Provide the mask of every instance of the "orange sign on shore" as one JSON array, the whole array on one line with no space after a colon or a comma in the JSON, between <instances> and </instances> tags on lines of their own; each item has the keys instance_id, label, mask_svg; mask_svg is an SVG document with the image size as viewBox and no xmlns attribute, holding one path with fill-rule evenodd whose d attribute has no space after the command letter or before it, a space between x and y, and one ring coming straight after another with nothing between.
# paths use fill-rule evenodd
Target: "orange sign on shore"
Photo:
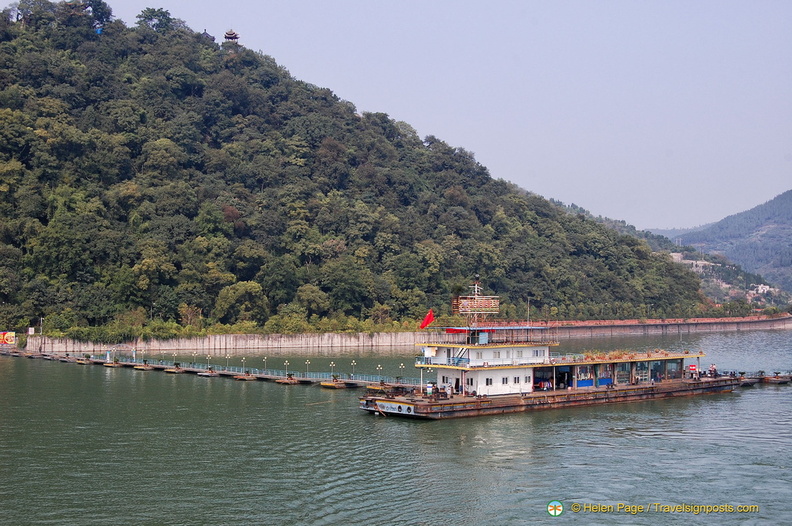
<instances>
[{"instance_id":1,"label":"orange sign on shore","mask_svg":"<svg viewBox=\"0 0 792 526\"><path fill-rule=\"evenodd\" d=\"M0 332L0 344L7 344L11 345L15 344L15 332L8 332L2 331L4 332Z\"/></svg>"}]
</instances>

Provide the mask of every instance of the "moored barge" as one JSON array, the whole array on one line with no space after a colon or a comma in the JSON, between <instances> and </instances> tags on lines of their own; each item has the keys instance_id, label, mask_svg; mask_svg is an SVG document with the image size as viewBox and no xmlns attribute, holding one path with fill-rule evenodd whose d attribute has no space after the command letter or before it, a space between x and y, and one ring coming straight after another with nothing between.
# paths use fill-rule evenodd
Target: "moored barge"
<instances>
[{"instance_id":1,"label":"moored barge","mask_svg":"<svg viewBox=\"0 0 792 526\"><path fill-rule=\"evenodd\" d=\"M669 352L658 350L647 352L618 351L609 353L589 353L582 355L562 355L550 352L550 348L558 345L558 339L552 327L518 323L486 321L488 317L499 312L499 297L482 295L477 281L473 286L473 295L454 299L454 312L466 316L467 325L430 328L425 342L419 343L420 353L414 365L422 372L437 373L427 384L409 392L399 391L369 394L360 399L360 408L374 414L431 419L477 416L599 404L647 400L733 391L739 384L739 378L728 376L700 376L702 352ZM685 363L692 358L696 363Z\"/></svg>"}]
</instances>

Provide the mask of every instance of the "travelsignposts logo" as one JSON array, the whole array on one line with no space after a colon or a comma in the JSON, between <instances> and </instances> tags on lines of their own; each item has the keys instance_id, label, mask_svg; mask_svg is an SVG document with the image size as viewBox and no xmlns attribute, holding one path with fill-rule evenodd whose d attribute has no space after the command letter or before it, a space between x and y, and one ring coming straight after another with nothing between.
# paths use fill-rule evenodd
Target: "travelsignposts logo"
<instances>
[{"instance_id":1,"label":"travelsignposts logo","mask_svg":"<svg viewBox=\"0 0 792 526\"><path fill-rule=\"evenodd\" d=\"M547 508L548 514L555 517L559 516L563 513L564 509L563 505L559 500L555 500L548 503Z\"/></svg>"}]
</instances>

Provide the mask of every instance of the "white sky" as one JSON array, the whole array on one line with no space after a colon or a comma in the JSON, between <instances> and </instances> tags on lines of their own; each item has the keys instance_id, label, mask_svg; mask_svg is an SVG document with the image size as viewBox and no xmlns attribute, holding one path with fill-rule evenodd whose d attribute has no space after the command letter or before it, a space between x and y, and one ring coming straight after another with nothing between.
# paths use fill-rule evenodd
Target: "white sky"
<instances>
[{"instance_id":1,"label":"white sky","mask_svg":"<svg viewBox=\"0 0 792 526\"><path fill-rule=\"evenodd\" d=\"M419 0L292 0L277 2L260 0L105 0L128 27L137 24L136 16L146 7L163 8L198 32L205 30L221 41L225 30L235 29L243 46L271 56L298 79L328 88L363 111L382 112L412 125L421 137L433 135L451 145L471 151L494 177L505 179L545 197L579 205L595 214L625 220L639 228L694 227L752 208L792 188L792 2L785 0L621 0Z\"/></svg>"}]
</instances>

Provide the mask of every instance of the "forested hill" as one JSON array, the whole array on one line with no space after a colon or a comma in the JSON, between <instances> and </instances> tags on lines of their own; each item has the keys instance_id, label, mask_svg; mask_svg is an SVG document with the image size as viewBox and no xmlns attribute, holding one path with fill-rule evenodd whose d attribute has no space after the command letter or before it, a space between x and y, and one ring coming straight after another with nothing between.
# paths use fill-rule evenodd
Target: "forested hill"
<instances>
[{"instance_id":1,"label":"forested hill","mask_svg":"<svg viewBox=\"0 0 792 526\"><path fill-rule=\"evenodd\" d=\"M193 31L161 9L145 9L134 28L112 18L110 7L99 0L56 4L38 0L4 11L0 25L0 304L2 328L21 328L45 318L44 332L77 326L176 322L196 327L214 323L274 331L347 329L358 319L386 323L419 319L431 306L439 314L447 313L451 295L463 292L478 273L487 293L503 295L506 316L524 316L527 303L546 314L571 317L634 316L692 314L700 302L698 278L639 240L615 232L496 178L468 152L430 136L422 140L409 125L379 113L358 114L352 103L338 99L331 91L295 79L270 57Z\"/></svg>"},{"instance_id":2,"label":"forested hill","mask_svg":"<svg viewBox=\"0 0 792 526\"><path fill-rule=\"evenodd\" d=\"M765 203L745 212L730 216L705 228L682 235L680 239L684 244L691 245L705 252L719 253L738 263L749 271L756 272L787 291L792 293L792 189Z\"/></svg>"}]
</instances>

